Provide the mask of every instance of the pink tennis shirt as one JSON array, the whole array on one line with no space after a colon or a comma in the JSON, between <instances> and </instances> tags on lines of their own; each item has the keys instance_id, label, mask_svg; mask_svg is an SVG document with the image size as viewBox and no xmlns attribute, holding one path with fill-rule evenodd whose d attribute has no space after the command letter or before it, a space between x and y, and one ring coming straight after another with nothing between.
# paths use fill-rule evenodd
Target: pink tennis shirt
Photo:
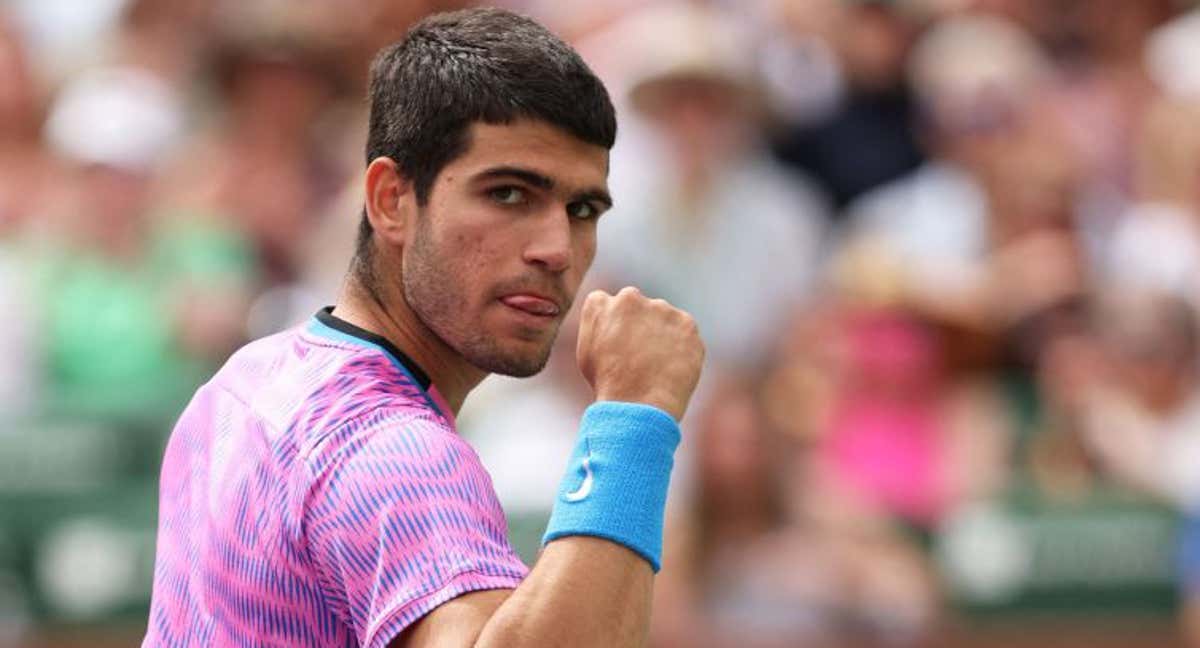
<instances>
[{"instance_id":1,"label":"pink tennis shirt","mask_svg":"<svg viewBox=\"0 0 1200 648\"><path fill-rule=\"evenodd\" d=\"M506 522L489 477L472 448L456 434L452 412L421 370L384 339L335 317L326 308L307 324L249 344L235 354L208 384L199 389L174 429L166 450L161 477L159 523L153 595L144 647L176 646L382 646L435 607L468 591L515 588L528 572L507 540Z\"/></svg>"}]
</instances>

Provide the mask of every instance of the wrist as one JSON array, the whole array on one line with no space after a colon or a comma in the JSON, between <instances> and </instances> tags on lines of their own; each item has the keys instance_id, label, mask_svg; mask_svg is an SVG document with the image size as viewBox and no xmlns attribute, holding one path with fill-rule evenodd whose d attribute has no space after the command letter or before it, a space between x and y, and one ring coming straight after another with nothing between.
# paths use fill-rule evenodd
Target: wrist
<instances>
[{"instance_id":1,"label":"wrist","mask_svg":"<svg viewBox=\"0 0 1200 648\"><path fill-rule=\"evenodd\" d=\"M682 417L682 408L678 407L677 401L666 389L632 389L610 388L597 388L593 405L608 403L642 405L654 408L668 415L676 422L680 421Z\"/></svg>"},{"instance_id":2,"label":"wrist","mask_svg":"<svg viewBox=\"0 0 1200 648\"><path fill-rule=\"evenodd\" d=\"M624 546L646 559L656 572L661 562L663 516L674 452L680 440L680 433L674 418L664 410L644 403L601 401L589 407L581 422L579 440L567 468L544 540L545 544L564 536L582 535L600 537Z\"/></svg>"}]
</instances>

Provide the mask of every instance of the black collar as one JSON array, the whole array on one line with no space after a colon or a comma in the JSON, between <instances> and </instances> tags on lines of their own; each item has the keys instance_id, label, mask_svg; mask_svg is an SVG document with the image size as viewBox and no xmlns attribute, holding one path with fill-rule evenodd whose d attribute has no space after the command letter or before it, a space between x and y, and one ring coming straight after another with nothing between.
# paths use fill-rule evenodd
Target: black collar
<instances>
[{"instance_id":1,"label":"black collar","mask_svg":"<svg viewBox=\"0 0 1200 648\"><path fill-rule=\"evenodd\" d=\"M328 306L318 311L315 316L322 324L347 335L363 340L381 348L407 370L423 390L429 391L431 381L426 373L415 362L388 340L382 336L366 330L333 315L334 306Z\"/></svg>"}]
</instances>

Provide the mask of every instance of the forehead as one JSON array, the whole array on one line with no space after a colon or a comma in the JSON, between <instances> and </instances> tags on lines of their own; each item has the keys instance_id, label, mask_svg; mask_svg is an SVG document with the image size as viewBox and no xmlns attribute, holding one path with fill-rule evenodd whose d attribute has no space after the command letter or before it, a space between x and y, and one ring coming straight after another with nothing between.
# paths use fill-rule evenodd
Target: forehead
<instances>
[{"instance_id":1,"label":"forehead","mask_svg":"<svg viewBox=\"0 0 1200 648\"><path fill-rule=\"evenodd\" d=\"M467 151L448 166L468 176L498 166L520 167L539 173L565 186L579 187L604 186L608 171L609 151L604 147L588 143L553 125L536 120L519 120L509 124L491 124L476 122L470 126Z\"/></svg>"}]
</instances>

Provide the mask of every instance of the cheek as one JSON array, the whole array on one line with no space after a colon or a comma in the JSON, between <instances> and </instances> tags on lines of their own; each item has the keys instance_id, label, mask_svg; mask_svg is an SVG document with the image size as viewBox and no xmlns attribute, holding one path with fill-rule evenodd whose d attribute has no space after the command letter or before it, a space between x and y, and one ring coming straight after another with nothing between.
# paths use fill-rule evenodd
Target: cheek
<instances>
[{"instance_id":1,"label":"cheek","mask_svg":"<svg viewBox=\"0 0 1200 648\"><path fill-rule=\"evenodd\" d=\"M447 264L451 266L459 282L468 292L475 293L486 290L486 282L497 273L498 263L501 255L493 236L489 236L486 229L472 229L456 232L450 240L446 254Z\"/></svg>"},{"instance_id":2,"label":"cheek","mask_svg":"<svg viewBox=\"0 0 1200 648\"><path fill-rule=\"evenodd\" d=\"M585 267L589 267L593 261L597 250L596 233L594 227L582 240L580 244L580 251Z\"/></svg>"},{"instance_id":3,"label":"cheek","mask_svg":"<svg viewBox=\"0 0 1200 648\"><path fill-rule=\"evenodd\" d=\"M576 239L574 246L573 253L574 257L572 267L576 268L580 277L588 271L594 261L597 250L597 246L595 226L593 225L589 231L584 233Z\"/></svg>"}]
</instances>

